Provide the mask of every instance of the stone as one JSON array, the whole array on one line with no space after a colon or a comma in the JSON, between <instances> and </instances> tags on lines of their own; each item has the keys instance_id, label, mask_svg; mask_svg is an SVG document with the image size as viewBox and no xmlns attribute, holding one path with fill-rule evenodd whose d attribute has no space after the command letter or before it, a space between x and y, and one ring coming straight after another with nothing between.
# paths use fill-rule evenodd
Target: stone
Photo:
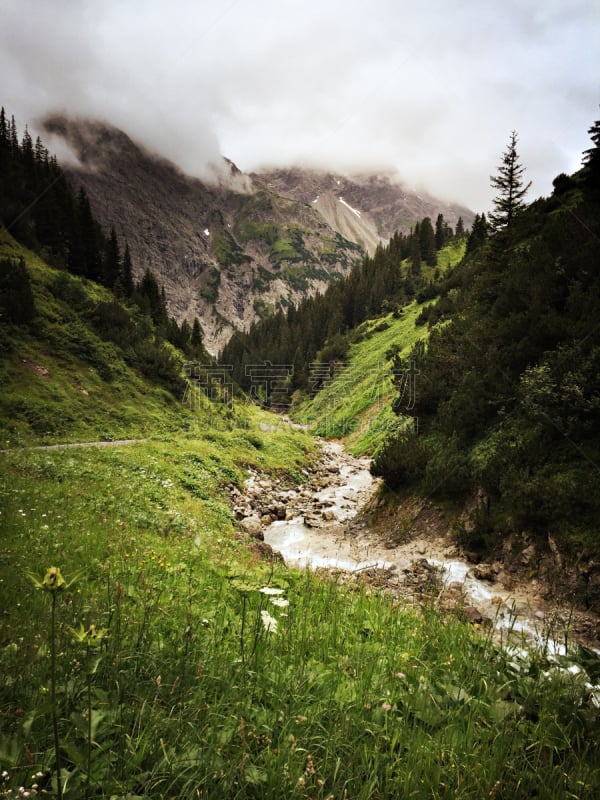
<instances>
[{"instance_id":1,"label":"stone","mask_svg":"<svg viewBox=\"0 0 600 800\"><path fill-rule=\"evenodd\" d=\"M466 619L473 624L481 624L483 621L483 616L481 612L476 608L472 606L467 606L463 609L463 613Z\"/></svg>"},{"instance_id":2,"label":"stone","mask_svg":"<svg viewBox=\"0 0 600 800\"><path fill-rule=\"evenodd\" d=\"M284 563L284 560L281 554L276 551L267 543L263 541L256 541L253 546L253 550L261 555L266 560L275 562Z\"/></svg>"},{"instance_id":3,"label":"stone","mask_svg":"<svg viewBox=\"0 0 600 800\"><path fill-rule=\"evenodd\" d=\"M535 545L531 544L524 549L521 554L519 559L521 564L525 566L529 566L534 562L536 555L536 550Z\"/></svg>"},{"instance_id":4,"label":"stone","mask_svg":"<svg viewBox=\"0 0 600 800\"><path fill-rule=\"evenodd\" d=\"M272 504L269 510L272 516L276 519L282 520L286 518L286 505L282 503L276 503Z\"/></svg>"},{"instance_id":5,"label":"stone","mask_svg":"<svg viewBox=\"0 0 600 800\"><path fill-rule=\"evenodd\" d=\"M472 569L472 573L475 578L479 580L484 580L490 582L495 582L497 575L497 573L493 566L489 564L479 564Z\"/></svg>"},{"instance_id":6,"label":"stone","mask_svg":"<svg viewBox=\"0 0 600 800\"><path fill-rule=\"evenodd\" d=\"M242 519L241 524L247 534L254 538L262 540L264 539L262 521L256 516L249 516Z\"/></svg>"}]
</instances>

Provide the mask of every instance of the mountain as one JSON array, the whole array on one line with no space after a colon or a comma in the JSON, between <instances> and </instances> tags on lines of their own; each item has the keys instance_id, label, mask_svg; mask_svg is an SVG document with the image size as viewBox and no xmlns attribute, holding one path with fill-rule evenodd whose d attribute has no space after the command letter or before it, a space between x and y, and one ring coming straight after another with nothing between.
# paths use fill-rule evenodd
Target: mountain
<instances>
[{"instance_id":1,"label":"mountain","mask_svg":"<svg viewBox=\"0 0 600 800\"><path fill-rule=\"evenodd\" d=\"M206 348L212 353L220 351L235 329L246 329L254 321L325 288L340 275L344 275L396 227L406 228L424 213L434 217L441 210L452 225L459 212L410 194L387 178L369 176L346 178L301 169L245 175L227 158L215 170L209 182L186 175L172 163L144 149L120 130L101 122L52 116L43 123L48 134L62 138L76 158L63 166L73 184L85 188L95 216L108 231L112 226L129 244L136 279L149 268L165 288L171 314L179 321L201 318ZM464 209L463 219L468 225L473 216Z\"/></svg>"},{"instance_id":2,"label":"mountain","mask_svg":"<svg viewBox=\"0 0 600 800\"><path fill-rule=\"evenodd\" d=\"M371 254L380 242L387 242L397 230L406 233L419 221L428 216L435 222L438 214L442 212L445 222L454 228L460 215L465 226L469 227L473 220L473 213L463 206L447 203L423 194L418 194L404 187L395 174L359 174L343 175L296 167L289 169L273 169L250 173L254 182L285 197L312 205L329 225L343 236L359 244Z\"/></svg>"}]
</instances>

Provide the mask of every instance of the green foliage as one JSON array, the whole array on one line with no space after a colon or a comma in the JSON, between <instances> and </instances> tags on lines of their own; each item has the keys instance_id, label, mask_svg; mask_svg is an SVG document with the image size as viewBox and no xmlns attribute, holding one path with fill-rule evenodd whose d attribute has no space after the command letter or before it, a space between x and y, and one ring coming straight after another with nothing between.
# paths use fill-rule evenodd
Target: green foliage
<instances>
[{"instance_id":1,"label":"green foliage","mask_svg":"<svg viewBox=\"0 0 600 800\"><path fill-rule=\"evenodd\" d=\"M201 297L202 297L210 303L213 304L217 302L221 278L221 273L216 267L210 267L203 281L203 286L200 292Z\"/></svg>"},{"instance_id":2,"label":"green foliage","mask_svg":"<svg viewBox=\"0 0 600 800\"><path fill-rule=\"evenodd\" d=\"M281 276L290 286L294 290L300 292L307 292L310 285L309 281L319 280L327 282L331 282L331 274L325 269L319 266L310 264L303 263L302 265L294 266L288 266L281 271Z\"/></svg>"},{"instance_id":3,"label":"green foliage","mask_svg":"<svg viewBox=\"0 0 600 800\"><path fill-rule=\"evenodd\" d=\"M279 267L285 262L294 262L298 261L309 262L313 262L314 258L306 249L304 245L303 235L304 231L300 227L292 225L287 225L278 229L277 238L272 242L270 250L270 262Z\"/></svg>"},{"instance_id":4,"label":"green foliage","mask_svg":"<svg viewBox=\"0 0 600 800\"><path fill-rule=\"evenodd\" d=\"M219 264L224 267L228 267L250 262L250 257L246 255L228 231L224 230L215 234L213 241L213 250Z\"/></svg>"},{"instance_id":5,"label":"green foliage","mask_svg":"<svg viewBox=\"0 0 600 800\"><path fill-rule=\"evenodd\" d=\"M384 318L366 321L343 337L338 333L319 354L318 361L327 368L323 386L317 386L314 377L310 382L311 398L294 406L294 417L311 425L312 430L322 436L343 436L348 447L356 454L372 454L394 432L407 426L404 421L398 422L390 408L394 390L389 362L398 354L406 356L416 341L427 333L414 325L422 307L413 304L404 308L400 315L389 314ZM338 349L328 349L337 345Z\"/></svg>"},{"instance_id":6,"label":"green foliage","mask_svg":"<svg viewBox=\"0 0 600 800\"><path fill-rule=\"evenodd\" d=\"M491 177L491 185L498 190L498 194L494 199L494 211L488 216L492 227L496 232L510 227L516 215L525 209L524 198L532 183L524 184L523 178L524 168L520 163L516 147L518 139L515 131L512 131L509 144L502 158L502 162L498 169L497 174Z\"/></svg>"},{"instance_id":7,"label":"green foliage","mask_svg":"<svg viewBox=\"0 0 600 800\"><path fill-rule=\"evenodd\" d=\"M26 327L0 325L3 349L0 369L3 391L0 395L0 441L12 443L43 439L98 438L107 430L118 436L142 435L161 419L168 429L181 426L181 417L170 404L183 398L185 385L182 379L182 356L160 338L151 319L136 308L122 305L106 290L87 280L50 268L5 233L0 236L0 260L25 264L36 311L35 324ZM164 308L158 289L156 295L160 307Z\"/></svg>"},{"instance_id":8,"label":"green foliage","mask_svg":"<svg viewBox=\"0 0 600 800\"><path fill-rule=\"evenodd\" d=\"M560 547L591 557L598 551L597 531L600 509L593 486L600 461L600 402L597 389L600 366L600 343L598 327L600 288L597 266L600 260L600 206L585 169L579 175L557 177L554 195L525 209L514 205L509 237L504 229L488 238L484 217L476 218L464 260L438 284L442 297L419 321L452 320L434 328L426 346L411 353L420 371L412 417L418 419L424 466L410 473L412 453L404 438L387 443L380 471L393 487L403 474L407 484L432 494L464 495L481 486L488 494L494 512L485 524L492 526L491 533L527 530L542 536L554 530Z\"/></svg>"},{"instance_id":9,"label":"green foliage","mask_svg":"<svg viewBox=\"0 0 600 800\"><path fill-rule=\"evenodd\" d=\"M322 796L370 798L446 796L474 800L491 795L556 800L572 795L591 800L600 790L598 754L597 657L591 650L569 648L567 656L503 649L467 624L427 607L420 608L355 581L339 582L259 560L235 532L232 516L221 498L231 483L240 486L247 464L279 470L304 463L307 436L287 429L262 437L257 423L273 419L264 415L248 418L249 430L214 431L215 440L183 438L116 448L1 453L3 472L12 478L0 484L4 547L12 559L0 561L0 577L5 595L17 599L0 621L2 683L0 687L0 744L5 790L33 786L56 795L56 771L60 763L63 797L136 797L186 799L199 792L208 800ZM59 593L35 591L28 578L33 563L42 576L47 564L57 564L68 585ZM259 452L248 442L255 435L264 443ZM51 628L48 599L55 598Z\"/></svg>"},{"instance_id":10,"label":"green foliage","mask_svg":"<svg viewBox=\"0 0 600 800\"><path fill-rule=\"evenodd\" d=\"M35 316L35 303L28 272L23 259L15 262L8 259L0 260L0 324L10 323L20 325L29 323Z\"/></svg>"},{"instance_id":11,"label":"green foliage","mask_svg":"<svg viewBox=\"0 0 600 800\"><path fill-rule=\"evenodd\" d=\"M421 440L414 431L392 428L384 439L375 450L371 467L372 475L384 477L389 488L398 489L422 476L427 462L427 458Z\"/></svg>"}]
</instances>

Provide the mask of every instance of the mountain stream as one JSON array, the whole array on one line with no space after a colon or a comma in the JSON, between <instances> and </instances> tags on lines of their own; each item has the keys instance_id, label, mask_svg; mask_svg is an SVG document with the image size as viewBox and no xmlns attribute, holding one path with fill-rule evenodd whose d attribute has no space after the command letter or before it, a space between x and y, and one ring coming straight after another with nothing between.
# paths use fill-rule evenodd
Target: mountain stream
<instances>
[{"instance_id":1,"label":"mountain stream","mask_svg":"<svg viewBox=\"0 0 600 800\"><path fill-rule=\"evenodd\" d=\"M369 471L369 459L352 457L339 443L323 441L321 460L306 472L306 483L301 489L290 489L258 473L251 473L246 481L245 492L236 498L235 511L247 533L263 541L282 557L287 565L359 575L403 597L422 597L425 587L436 594L438 604L449 611L460 608L463 615L474 624L494 627L500 641L522 646L540 645L558 656L565 652L565 629L570 628L569 641L577 638L576 618L570 610L557 608L545 602L526 581L503 583L492 565L475 565L468 563L459 550L440 509L432 507L426 524L418 525L405 536L390 538L371 528L360 510L375 494L378 484ZM590 620L585 618L579 629L589 643ZM599 643L592 637L592 647Z\"/></svg>"}]
</instances>

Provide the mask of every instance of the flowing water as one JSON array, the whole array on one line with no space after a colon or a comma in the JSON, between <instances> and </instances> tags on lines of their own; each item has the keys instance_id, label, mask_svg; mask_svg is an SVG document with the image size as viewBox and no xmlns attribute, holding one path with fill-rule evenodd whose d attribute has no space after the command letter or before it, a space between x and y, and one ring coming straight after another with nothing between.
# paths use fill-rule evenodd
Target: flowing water
<instances>
[{"instance_id":1,"label":"flowing water","mask_svg":"<svg viewBox=\"0 0 600 800\"><path fill-rule=\"evenodd\" d=\"M492 623L503 640L517 636L529 644L543 645L549 652L560 654L565 652L565 644L548 633L553 617L542 601L524 591L509 591L496 584L473 577L471 564L456 558L452 543L441 539L417 538L406 544L392 547L366 528L348 530L348 524L375 489L375 482L369 471L369 459L355 459L344 452L341 445L326 443L325 447L340 459L339 474L334 482L314 494L306 508L292 519L275 521L265 529L264 540L275 550L280 553L288 565L304 568L322 568L356 572L374 568L389 570L399 578L391 581L402 593L402 579L418 561L426 560L428 564L439 569L443 581L447 586L458 584L467 604L471 604ZM317 527L305 524L305 515L314 514L315 506L320 509L327 507L329 522Z\"/></svg>"}]
</instances>

